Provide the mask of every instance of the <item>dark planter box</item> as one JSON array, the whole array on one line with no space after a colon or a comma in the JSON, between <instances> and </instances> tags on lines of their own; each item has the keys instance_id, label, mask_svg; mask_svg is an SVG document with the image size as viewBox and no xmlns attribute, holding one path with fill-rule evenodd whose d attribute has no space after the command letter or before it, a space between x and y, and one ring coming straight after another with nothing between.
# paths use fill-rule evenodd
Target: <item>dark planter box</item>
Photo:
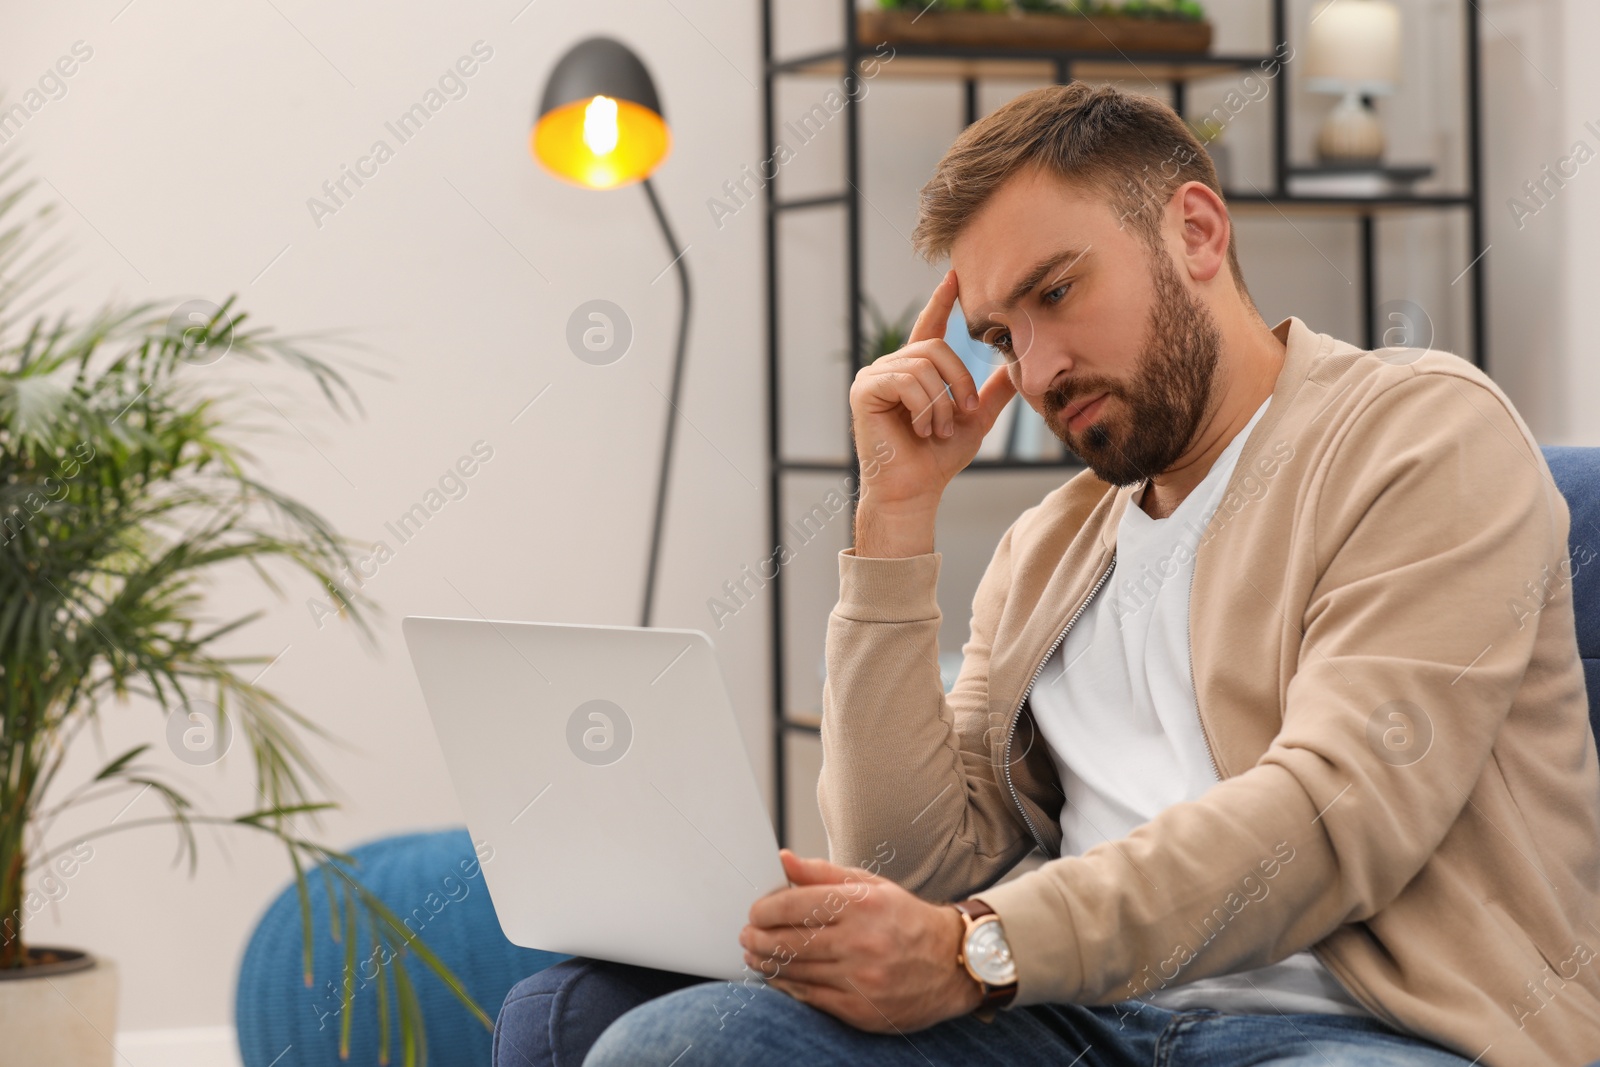
<instances>
[{"instance_id":1,"label":"dark planter box","mask_svg":"<svg viewBox=\"0 0 1600 1067\"><path fill-rule=\"evenodd\" d=\"M858 11L857 33L861 44L868 47L881 43L956 45L1000 49L1202 54L1210 49L1213 30L1209 21L1128 17L1094 17L1025 13L1002 13L959 11L930 11L920 14L907 8Z\"/></svg>"}]
</instances>

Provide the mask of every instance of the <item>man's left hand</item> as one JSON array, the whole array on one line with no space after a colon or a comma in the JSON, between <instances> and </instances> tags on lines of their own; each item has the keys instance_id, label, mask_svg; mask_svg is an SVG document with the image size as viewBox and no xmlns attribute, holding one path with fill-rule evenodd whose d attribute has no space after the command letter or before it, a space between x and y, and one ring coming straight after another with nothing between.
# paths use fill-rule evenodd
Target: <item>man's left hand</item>
<instances>
[{"instance_id":1,"label":"man's left hand","mask_svg":"<svg viewBox=\"0 0 1600 1067\"><path fill-rule=\"evenodd\" d=\"M981 1000L981 990L957 959L965 925L955 908L927 903L887 878L817 859L802 859L785 848L780 854L791 887L772 892L755 902L739 938L747 964L779 989L864 1031L914 1031L975 1010Z\"/></svg>"}]
</instances>

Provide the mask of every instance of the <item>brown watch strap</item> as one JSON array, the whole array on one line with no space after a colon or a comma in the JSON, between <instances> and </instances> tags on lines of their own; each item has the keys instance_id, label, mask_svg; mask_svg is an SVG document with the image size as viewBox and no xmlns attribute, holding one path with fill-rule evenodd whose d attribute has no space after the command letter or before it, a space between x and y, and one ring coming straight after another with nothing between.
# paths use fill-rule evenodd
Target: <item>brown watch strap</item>
<instances>
[{"instance_id":1,"label":"brown watch strap","mask_svg":"<svg viewBox=\"0 0 1600 1067\"><path fill-rule=\"evenodd\" d=\"M994 910L982 900L978 899L961 900L953 905L975 920L986 915L994 914Z\"/></svg>"}]
</instances>

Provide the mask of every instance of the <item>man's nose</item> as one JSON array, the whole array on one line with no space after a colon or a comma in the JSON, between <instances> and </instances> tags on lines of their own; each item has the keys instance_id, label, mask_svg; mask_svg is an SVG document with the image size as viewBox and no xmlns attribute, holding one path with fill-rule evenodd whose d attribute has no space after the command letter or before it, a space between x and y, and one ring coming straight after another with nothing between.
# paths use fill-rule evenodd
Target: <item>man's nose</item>
<instances>
[{"instance_id":1,"label":"man's nose","mask_svg":"<svg viewBox=\"0 0 1600 1067\"><path fill-rule=\"evenodd\" d=\"M1014 383L1025 396L1036 397L1048 391L1055 382L1072 369L1072 360L1058 349L1035 341L1028 351L1022 352L1012 366Z\"/></svg>"}]
</instances>

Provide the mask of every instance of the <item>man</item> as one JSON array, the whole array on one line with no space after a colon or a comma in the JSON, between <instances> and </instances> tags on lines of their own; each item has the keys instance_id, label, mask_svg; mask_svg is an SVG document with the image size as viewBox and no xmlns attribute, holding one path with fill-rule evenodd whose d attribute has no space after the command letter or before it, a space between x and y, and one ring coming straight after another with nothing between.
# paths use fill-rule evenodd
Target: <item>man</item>
<instances>
[{"instance_id":1,"label":"man","mask_svg":"<svg viewBox=\"0 0 1600 1067\"><path fill-rule=\"evenodd\" d=\"M864 474L852 549L841 553L841 594L829 621L820 790L832 861L783 856L793 886L757 901L740 941L762 984L699 983L647 1000L604 1030L586 1064L848 1063L1580 1065L1600 1055L1600 779L1574 631L1567 509L1527 428L1493 381L1454 355L1418 350L1359 351L1290 319L1269 329L1244 288L1226 208L1208 157L1172 111L1143 97L1076 84L1026 92L961 135L923 191L917 249L951 263L905 347L860 371L850 393L857 453L890 457ZM1003 536L975 595L961 673L948 695L939 683L934 520L942 494L1018 390L1088 468L1019 516ZM941 337L957 297L972 331L1005 359L980 388ZM617 970L597 985L614 993L634 979ZM1013 872L1035 850L1047 862Z\"/></svg>"}]
</instances>

